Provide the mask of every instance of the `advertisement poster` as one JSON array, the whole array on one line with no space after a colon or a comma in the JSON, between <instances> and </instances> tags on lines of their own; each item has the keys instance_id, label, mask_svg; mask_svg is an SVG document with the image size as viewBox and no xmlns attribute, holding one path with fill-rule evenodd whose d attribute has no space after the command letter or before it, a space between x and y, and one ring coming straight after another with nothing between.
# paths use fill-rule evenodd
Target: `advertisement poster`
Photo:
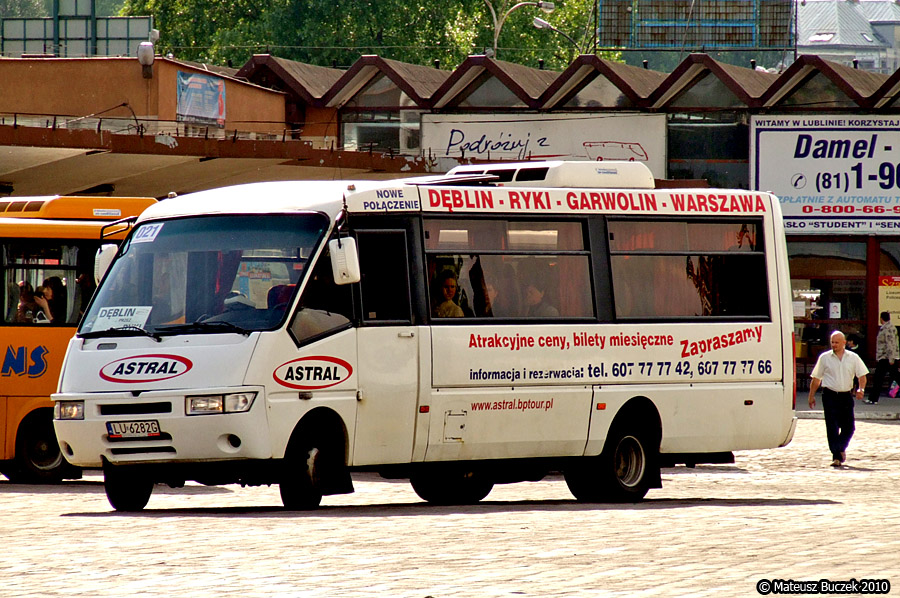
<instances>
[{"instance_id":1,"label":"advertisement poster","mask_svg":"<svg viewBox=\"0 0 900 598\"><path fill-rule=\"evenodd\" d=\"M879 313L883 311L887 311L891 313L891 320L894 322L900 322L900 277L894 276L879 276Z\"/></svg>"},{"instance_id":2,"label":"advertisement poster","mask_svg":"<svg viewBox=\"0 0 900 598\"><path fill-rule=\"evenodd\" d=\"M779 115L751 117L751 189L769 191L780 197L787 232L798 234L832 233L847 234L898 233L900 227L900 117L836 115Z\"/></svg>"},{"instance_id":3,"label":"advertisement poster","mask_svg":"<svg viewBox=\"0 0 900 598\"><path fill-rule=\"evenodd\" d=\"M213 125L224 129L226 116L225 99L225 81L218 77L200 74L195 74L178 71L177 76L177 97L176 120L182 122L204 125Z\"/></svg>"},{"instance_id":4,"label":"advertisement poster","mask_svg":"<svg viewBox=\"0 0 900 598\"><path fill-rule=\"evenodd\" d=\"M610 160L639 161L646 164L656 178L666 178L666 120L664 114L605 114L601 115L569 114L541 115L471 115L422 114L422 142L424 154L435 157L474 158L486 160L513 160L554 159L599 161Z\"/></svg>"}]
</instances>

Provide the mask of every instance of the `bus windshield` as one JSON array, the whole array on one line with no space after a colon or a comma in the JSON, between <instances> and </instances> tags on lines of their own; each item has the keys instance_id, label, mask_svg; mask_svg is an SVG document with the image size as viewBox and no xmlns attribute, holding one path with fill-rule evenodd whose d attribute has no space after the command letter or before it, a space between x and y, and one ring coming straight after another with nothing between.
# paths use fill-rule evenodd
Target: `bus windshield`
<instances>
[{"instance_id":1,"label":"bus windshield","mask_svg":"<svg viewBox=\"0 0 900 598\"><path fill-rule=\"evenodd\" d=\"M144 223L137 227L120 252L90 307L78 332L81 337L144 335L155 337L168 334L237 332L247 334L280 326L310 259L328 226L328 218L321 214L307 213L292 215L240 215L196 217Z\"/></svg>"}]
</instances>

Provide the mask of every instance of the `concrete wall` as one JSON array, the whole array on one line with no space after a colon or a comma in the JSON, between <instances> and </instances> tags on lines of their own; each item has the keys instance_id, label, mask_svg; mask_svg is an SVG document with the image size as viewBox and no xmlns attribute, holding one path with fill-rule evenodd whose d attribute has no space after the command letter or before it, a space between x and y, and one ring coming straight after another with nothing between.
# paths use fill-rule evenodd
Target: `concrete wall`
<instances>
[{"instance_id":1,"label":"concrete wall","mask_svg":"<svg viewBox=\"0 0 900 598\"><path fill-rule=\"evenodd\" d=\"M153 65L153 78L147 79L142 76L142 68L136 58L98 58L30 59L0 58L0 114L18 113L26 120L27 114L56 115L64 120L96 114L98 118L143 119L170 121L173 128L176 115L178 70L217 76L213 73L158 56ZM226 117L225 129L280 134L284 128L285 114L285 96L278 92L225 77ZM130 107L118 107L125 102Z\"/></svg>"}]
</instances>

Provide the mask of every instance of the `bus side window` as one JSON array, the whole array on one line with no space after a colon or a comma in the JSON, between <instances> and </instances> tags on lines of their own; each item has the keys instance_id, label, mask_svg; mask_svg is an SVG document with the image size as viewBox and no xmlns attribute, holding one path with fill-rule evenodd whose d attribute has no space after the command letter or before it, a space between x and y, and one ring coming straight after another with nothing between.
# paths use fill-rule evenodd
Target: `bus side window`
<instances>
[{"instance_id":1,"label":"bus side window","mask_svg":"<svg viewBox=\"0 0 900 598\"><path fill-rule=\"evenodd\" d=\"M297 309L292 318L289 329L292 336L298 346L304 345L344 329L350 327L353 310L352 306L351 285L335 285L329 253L326 247L317 262L306 283Z\"/></svg>"},{"instance_id":2,"label":"bus side window","mask_svg":"<svg viewBox=\"0 0 900 598\"><path fill-rule=\"evenodd\" d=\"M359 243L360 263L362 278L360 285L362 301L361 310L363 323L377 322L382 323L407 324L412 321L406 232L402 230L379 230L377 231L359 231L357 235Z\"/></svg>"},{"instance_id":3,"label":"bus side window","mask_svg":"<svg viewBox=\"0 0 900 598\"><path fill-rule=\"evenodd\" d=\"M61 242L51 239L20 239L1 245L3 258L2 265L2 317L0 321L5 324L27 324L52 321L54 325L75 325L81 314L81 295L92 293L92 286L81 292L79 276L83 268L83 256L91 257L97 243L81 242ZM50 318L46 319L44 310L35 299L36 295L46 300Z\"/></svg>"}]
</instances>

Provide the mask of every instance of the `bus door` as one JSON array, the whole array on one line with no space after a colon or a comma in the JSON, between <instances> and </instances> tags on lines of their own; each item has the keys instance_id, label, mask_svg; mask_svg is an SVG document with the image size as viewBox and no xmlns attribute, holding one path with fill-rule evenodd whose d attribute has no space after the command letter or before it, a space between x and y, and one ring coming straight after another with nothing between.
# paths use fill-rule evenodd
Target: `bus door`
<instances>
[{"instance_id":1,"label":"bus door","mask_svg":"<svg viewBox=\"0 0 900 598\"><path fill-rule=\"evenodd\" d=\"M361 273L359 304L360 324L358 331L358 382L360 391L355 429L353 465L409 462L412 456L419 380L419 330L414 325L409 271L408 232L400 228L357 231Z\"/></svg>"},{"instance_id":2,"label":"bus door","mask_svg":"<svg viewBox=\"0 0 900 598\"><path fill-rule=\"evenodd\" d=\"M461 217L425 219L425 244L432 317L432 384L427 461L581 455L584 451L593 395L585 370L591 356L574 342L595 323L590 262L584 222L575 220L479 219Z\"/></svg>"}]
</instances>

